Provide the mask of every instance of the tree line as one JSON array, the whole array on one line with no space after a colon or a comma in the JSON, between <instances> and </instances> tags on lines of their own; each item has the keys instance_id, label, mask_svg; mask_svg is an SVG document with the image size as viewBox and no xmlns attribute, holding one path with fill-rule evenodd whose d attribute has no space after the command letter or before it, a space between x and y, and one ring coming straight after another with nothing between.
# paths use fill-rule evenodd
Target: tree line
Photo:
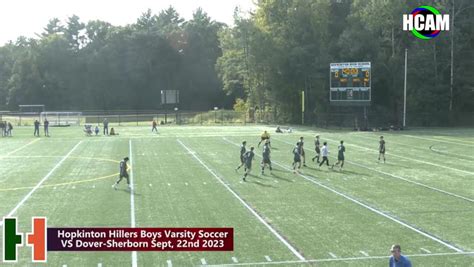
<instances>
[{"instance_id":1,"label":"tree line","mask_svg":"<svg viewBox=\"0 0 474 267\"><path fill-rule=\"evenodd\" d=\"M16 110L19 104L45 104L48 110L76 110L159 109L174 108L160 105L160 90L180 90L180 110L208 110L216 106L220 108L235 108L242 111L255 108L272 113L281 121L299 122L301 114L301 90L306 92L306 112L309 117L322 112L336 112L344 109L329 105L329 63L337 62L370 61L372 65L372 104L369 109L392 121L400 120L403 104L404 52L408 48L408 72L407 105L411 113L474 112L474 82L472 78L474 67L474 27L473 4L466 0L404 0L400 1L356 0L258 0L254 11L248 13L235 9L233 26L213 21L202 9L196 10L190 20L186 21L171 7L156 14L148 10L139 17L135 23L124 26L115 26L103 21L82 22L78 16L72 16L64 23L55 18L51 19L37 39L21 37L0 47L0 109ZM421 40L402 30L402 16L420 5L430 5L451 16L450 30L431 40Z\"/></svg>"}]
</instances>

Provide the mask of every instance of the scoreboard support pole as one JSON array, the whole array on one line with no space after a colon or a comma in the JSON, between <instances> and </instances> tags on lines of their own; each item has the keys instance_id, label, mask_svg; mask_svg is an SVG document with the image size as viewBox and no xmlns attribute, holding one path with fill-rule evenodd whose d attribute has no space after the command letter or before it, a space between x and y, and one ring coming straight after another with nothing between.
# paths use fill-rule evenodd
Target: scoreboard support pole
<instances>
[{"instance_id":1,"label":"scoreboard support pole","mask_svg":"<svg viewBox=\"0 0 474 267\"><path fill-rule=\"evenodd\" d=\"M305 104L305 91L303 90L301 91L302 95L301 101L302 105L302 125L304 125L304 120Z\"/></svg>"},{"instance_id":2,"label":"scoreboard support pole","mask_svg":"<svg viewBox=\"0 0 474 267\"><path fill-rule=\"evenodd\" d=\"M407 127L406 126L406 101L407 83L407 53L408 49L406 47L405 50L405 62L404 79L404 97L403 114L403 128Z\"/></svg>"}]
</instances>

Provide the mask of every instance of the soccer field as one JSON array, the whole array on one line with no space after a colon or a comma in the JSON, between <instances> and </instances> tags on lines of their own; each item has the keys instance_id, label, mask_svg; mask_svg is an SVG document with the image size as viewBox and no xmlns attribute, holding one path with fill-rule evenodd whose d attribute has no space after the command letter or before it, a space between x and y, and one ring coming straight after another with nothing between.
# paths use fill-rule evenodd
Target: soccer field
<instances>
[{"instance_id":1,"label":"soccer field","mask_svg":"<svg viewBox=\"0 0 474 267\"><path fill-rule=\"evenodd\" d=\"M0 138L0 215L19 218L19 231L30 232L32 216L47 216L49 227L195 227L234 227L234 252L138 252L136 258L129 252L82 252L78 253L48 252L48 266L144 266L186 266L213 265L254 266L267 265L290 266L387 266L391 244L401 244L403 254L408 255L414 266L474 266L474 129L451 129L443 128L377 133L298 128L293 133L276 134L271 126L230 126L214 127L183 126L159 128L160 134L151 134L151 127L118 127L119 136L85 137L80 127L50 129L52 137L33 138L33 128L18 127L13 130L14 138ZM335 160L338 142L343 139L346 146L346 161L343 172L322 167L319 171L311 159L314 155L314 136L317 132L329 145L331 165ZM260 175L261 148L256 147L263 129L271 132L273 172ZM243 170L234 171L239 162L239 145L245 139L248 147L255 146L256 155L252 171L246 182L242 182ZM115 191L111 186L117 178L119 160L129 155L134 188L131 193L123 181ZM305 138L306 164L299 175L290 170L293 157L291 151L301 135ZM384 135L387 148L386 163L377 163L379 135ZM24 267L31 262L31 249L21 248L18 262Z\"/></svg>"}]
</instances>

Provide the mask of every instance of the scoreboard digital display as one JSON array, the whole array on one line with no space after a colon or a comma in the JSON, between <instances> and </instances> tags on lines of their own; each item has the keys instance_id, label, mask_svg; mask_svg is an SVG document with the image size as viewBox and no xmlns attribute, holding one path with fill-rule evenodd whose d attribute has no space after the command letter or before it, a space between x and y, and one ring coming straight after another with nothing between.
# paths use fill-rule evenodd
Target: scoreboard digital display
<instances>
[{"instance_id":1,"label":"scoreboard digital display","mask_svg":"<svg viewBox=\"0 0 474 267\"><path fill-rule=\"evenodd\" d=\"M371 97L371 62L349 62L345 63L330 63L330 100L332 104L349 105L370 105Z\"/></svg>"}]
</instances>

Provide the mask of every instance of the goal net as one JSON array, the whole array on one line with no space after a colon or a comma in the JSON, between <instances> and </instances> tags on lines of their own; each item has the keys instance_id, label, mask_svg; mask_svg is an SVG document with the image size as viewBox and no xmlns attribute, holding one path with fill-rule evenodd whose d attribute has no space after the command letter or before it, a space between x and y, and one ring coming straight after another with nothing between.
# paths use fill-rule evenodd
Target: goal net
<instances>
[{"instance_id":1,"label":"goal net","mask_svg":"<svg viewBox=\"0 0 474 267\"><path fill-rule=\"evenodd\" d=\"M59 112L50 111L46 112L41 112L40 115L40 120L42 124L46 118L49 122L49 126L61 126L80 125L81 118L82 116L82 112Z\"/></svg>"}]
</instances>

